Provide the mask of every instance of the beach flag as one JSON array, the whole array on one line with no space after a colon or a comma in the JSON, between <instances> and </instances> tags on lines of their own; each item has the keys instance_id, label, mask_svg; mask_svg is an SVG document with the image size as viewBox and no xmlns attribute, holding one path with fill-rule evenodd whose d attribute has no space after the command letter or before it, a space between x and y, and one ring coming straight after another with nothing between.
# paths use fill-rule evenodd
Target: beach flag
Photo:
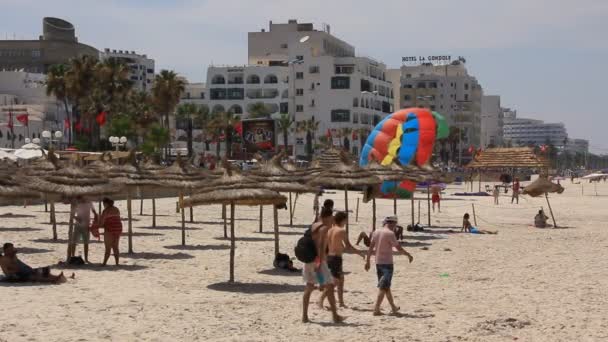
<instances>
[{"instance_id":1,"label":"beach flag","mask_svg":"<svg viewBox=\"0 0 608 342\"><path fill-rule=\"evenodd\" d=\"M70 128L70 123L69 119L64 119L64 129L66 129L66 130Z\"/></svg>"},{"instance_id":2,"label":"beach flag","mask_svg":"<svg viewBox=\"0 0 608 342\"><path fill-rule=\"evenodd\" d=\"M240 135L242 135L243 131L243 129L242 122L240 121L238 122L234 125L234 127L235 131Z\"/></svg>"},{"instance_id":3,"label":"beach flag","mask_svg":"<svg viewBox=\"0 0 608 342\"><path fill-rule=\"evenodd\" d=\"M326 135L328 139L331 139L332 138L332 134L330 128L329 130L328 128L327 133Z\"/></svg>"},{"instance_id":4,"label":"beach flag","mask_svg":"<svg viewBox=\"0 0 608 342\"><path fill-rule=\"evenodd\" d=\"M29 122L28 114L20 114L22 115L18 115L16 118L19 122L26 126L28 126Z\"/></svg>"},{"instance_id":5,"label":"beach flag","mask_svg":"<svg viewBox=\"0 0 608 342\"><path fill-rule=\"evenodd\" d=\"M104 125L105 125L106 121L106 113L105 111L101 111L96 117L96 121L100 127Z\"/></svg>"}]
</instances>

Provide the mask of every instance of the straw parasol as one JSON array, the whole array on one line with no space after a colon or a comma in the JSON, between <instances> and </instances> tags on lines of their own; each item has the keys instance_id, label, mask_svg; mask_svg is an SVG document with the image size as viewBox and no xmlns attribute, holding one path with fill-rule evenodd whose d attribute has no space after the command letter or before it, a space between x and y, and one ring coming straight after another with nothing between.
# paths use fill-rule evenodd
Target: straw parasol
<instances>
[{"instance_id":1,"label":"straw parasol","mask_svg":"<svg viewBox=\"0 0 608 342\"><path fill-rule=\"evenodd\" d=\"M107 174L110 180L125 187L127 196L128 226L128 253L133 253L132 242L132 201L133 191L139 188L151 187L155 187L159 186L159 182L154 179L150 174L141 170L137 165L135 158L135 152L133 149L129 155L125 164L119 165L112 165L108 170Z\"/></svg>"},{"instance_id":2,"label":"straw parasol","mask_svg":"<svg viewBox=\"0 0 608 342\"><path fill-rule=\"evenodd\" d=\"M36 192L22 186L18 180L17 176L2 172L0 175L0 197L4 198L17 199L25 199L23 200L40 198L40 194Z\"/></svg>"},{"instance_id":3,"label":"straw parasol","mask_svg":"<svg viewBox=\"0 0 608 342\"><path fill-rule=\"evenodd\" d=\"M60 164L54 153L50 153L41 158L33 160L17 171L20 180L31 176L32 177L44 176L51 172L55 171ZM51 199L49 200L46 195L44 196L45 202L45 211L47 210L46 206L47 200L50 205L49 222L52 226L53 240L57 240L57 231L55 209L55 201Z\"/></svg>"},{"instance_id":4,"label":"straw parasol","mask_svg":"<svg viewBox=\"0 0 608 342\"><path fill-rule=\"evenodd\" d=\"M185 212L182 204L185 192L191 192L196 189L202 188L208 185L211 175L201 169L195 169L187 166L178 154L176 161L171 166L156 172L153 179L156 180L159 187L171 189L178 191L182 223L182 245L185 245Z\"/></svg>"},{"instance_id":5,"label":"straw parasol","mask_svg":"<svg viewBox=\"0 0 608 342\"><path fill-rule=\"evenodd\" d=\"M266 189L244 188L237 189L221 188L194 195L187 199L181 202L182 206L190 206L215 204L230 205L230 269L229 282L234 282L235 237L234 230L234 214L236 205L278 205L286 203L286 197L275 191ZM234 179L239 179L238 175L234 173L228 168L226 174L216 182L225 186L232 185L236 185L239 183L233 183Z\"/></svg>"},{"instance_id":6,"label":"straw parasol","mask_svg":"<svg viewBox=\"0 0 608 342\"><path fill-rule=\"evenodd\" d=\"M551 214L554 225L554 227L557 227L553 212L548 197L548 193L556 193L560 194L564 192L565 189L560 184L556 184L550 181L544 177L540 177L530 184L526 186L522 192L523 194L528 195L532 197L538 197L544 194Z\"/></svg>"},{"instance_id":7,"label":"straw parasol","mask_svg":"<svg viewBox=\"0 0 608 342\"><path fill-rule=\"evenodd\" d=\"M320 173L307 184L317 186L332 187L345 190L345 211L348 212L348 189L350 189L374 185L381 183L381 180L372 173L359 167L351 162L346 154L342 152L341 156L340 163L329 169ZM349 223L347 219L346 231L348 237L349 229Z\"/></svg>"},{"instance_id":8,"label":"straw parasol","mask_svg":"<svg viewBox=\"0 0 608 342\"><path fill-rule=\"evenodd\" d=\"M54 200L67 199L70 201L70 214L68 236L70 242L73 234L73 221L75 210L74 199L78 197L99 197L104 195L115 194L122 190L120 184L110 182L106 175L93 173L85 169L77 167L73 165L69 165L50 172L45 175L31 176L24 182L24 186L35 191L45 194ZM68 246L68 260L71 255Z\"/></svg>"},{"instance_id":9,"label":"straw parasol","mask_svg":"<svg viewBox=\"0 0 608 342\"><path fill-rule=\"evenodd\" d=\"M330 147L322 152L322 153L317 159L319 166L325 169L333 167L341 162L341 156L344 152L332 147Z\"/></svg>"}]
</instances>

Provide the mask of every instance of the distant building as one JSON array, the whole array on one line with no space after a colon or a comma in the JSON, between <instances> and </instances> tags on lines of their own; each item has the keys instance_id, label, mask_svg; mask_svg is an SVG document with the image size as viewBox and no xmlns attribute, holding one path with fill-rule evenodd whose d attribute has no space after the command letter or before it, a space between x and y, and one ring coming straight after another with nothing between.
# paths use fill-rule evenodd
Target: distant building
<instances>
[{"instance_id":1,"label":"distant building","mask_svg":"<svg viewBox=\"0 0 608 342\"><path fill-rule=\"evenodd\" d=\"M481 103L481 130L480 145L482 148L493 147L498 147L502 145L503 141L503 112L500 103L500 96L494 95L483 95Z\"/></svg>"},{"instance_id":2,"label":"distant building","mask_svg":"<svg viewBox=\"0 0 608 342\"><path fill-rule=\"evenodd\" d=\"M144 54L136 54L134 51L120 50L105 48L99 55L99 59L103 61L108 59L113 58L127 65L130 70L129 78L133 83L133 88L139 91L149 92L153 85L155 74L155 64L154 60L149 58Z\"/></svg>"},{"instance_id":3,"label":"distant building","mask_svg":"<svg viewBox=\"0 0 608 342\"><path fill-rule=\"evenodd\" d=\"M97 58L99 54L98 50L86 44L79 43L75 34L75 29L72 24L59 18L45 17L43 20L43 33L38 40L0 40L0 70L22 71L36 73L46 73L50 66L56 64L64 64L73 58L88 55Z\"/></svg>"},{"instance_id":4,"label":"distant building","mask_svg":"<svg viewBox=\"0 0 608 342\"><path fill-rule=\"evenodd\" d=\"M435 64L428 62L422 62L416 65L404 65L399 69L388 72L396 93L398 84L398 94L393 101L396 109L415 107L423 107L439 113L446 117L450 125L462 129L466 138L462 145L466 148L470 145L481 146L481 111L483 89L474 76L469 75L463 57L446 63Z\"/></svg>"},{"instance_id":5,"label":"distant building","mask_svg":"<svg viewBox=\"0 0 608 342\"><path fill-rule=\"evenodd\" d=\"M572 153L579 153L584 154L589 152L589 141L585 139L568 139L567 143L565 147L565 151Z\"/></svg>"},{"instance_id":6,"label":"distant building","mask_svg":"<svg viewBox=\"0 0 608 342\"><path fill-rule=\"evenodd\" d=\"M503 138L506 144L514 146L521 146L551 144L559 148L563 148L567 142L568 136L564 123L546 123L542 120L538 120L522 118L517 118L515 112L510 112L503 120Z\"/></svg>"}]
</instances>

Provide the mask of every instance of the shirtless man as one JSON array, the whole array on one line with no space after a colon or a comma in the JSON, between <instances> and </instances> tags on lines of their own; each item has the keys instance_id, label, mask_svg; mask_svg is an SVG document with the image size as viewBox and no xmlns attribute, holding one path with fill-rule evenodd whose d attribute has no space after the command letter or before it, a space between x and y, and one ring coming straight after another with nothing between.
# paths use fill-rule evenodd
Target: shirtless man
<instances>
[{"instance_id":1,"label":"shirtless man","mask_svg":"<svg viewBox=\"0 0 608 342\"><path fill-rule=\"evenodd\" d=\"M343 296L344 284L343 261L342 256L344 252L349 252L356 253L365 258L365 253L354 248L350 243L346 235L345 225L347 220L347 214L344 212L338 212L334 217L334 223L328 232L328 250L327 263L335 282L333 283L337 286L338 300L340 307L345 307ZM326 296L324 292L320 298L318 304L320 308L323 308L323 302Z\"/></svg>"},{"instance_id":2,"label":"shirtless man","mask_svg":"<svg viewBox=\"0 0 608 342\"><path fill-rule=\"evenodd\" d=\"M312 238L314 240L317 251L317 258L312 262L304 264L303 273L304 281L306 285L303 296L303 306L302 323L309 323L308 310L311 294L315 288L315 284L319 284L319 288L327 296L332 314L333 321L337 323L342 322L345 318L337 314L336 302L334 294L334 286L332 277L328 267L326 258L327 242L327 235L329 227L331 227L333 221L332 210L328 208L324 207L321 212L321 216L320 220L314 223L311 228Z\"/></svg>"},{"instance_id":3,"label":"shirtless man","mask_svg":"<svg viewBox=\"0 0 608 342\"><path fill-rule=\"evenodd\" d=\"M38 269L34 269L27 265L17 258L17 250L12 243L5 243L3 247L3 255L0 254L0 267L6 276L6 281L21 282L38 282L61 283L66 281L66 279L62 272L57 276L50 274L50 269L46 267Z\"/></svg>"}]
</instances>

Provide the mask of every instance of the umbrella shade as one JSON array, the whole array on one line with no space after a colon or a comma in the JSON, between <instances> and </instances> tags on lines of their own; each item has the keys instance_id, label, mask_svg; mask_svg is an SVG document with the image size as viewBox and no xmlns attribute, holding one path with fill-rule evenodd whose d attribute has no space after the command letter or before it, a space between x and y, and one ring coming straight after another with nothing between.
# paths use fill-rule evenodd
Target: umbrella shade
<instances>
[{"instance_id":1,"label":"umbrella shade","mask_svg":"<svg viewBox=\"0 0 608 342\"><path fill-rule=\"evenodd\" d=\"M537 197L547 193L556 193L560 194L565 190L562 186L554 183L545 178L541 177L525 187L522 193L528 195L532 197Z\"/></svg>"},{"instance_id":2,"label":"umbrella shade","mask_svg":"<svg viewBox=\"0 0 608 342\"><path fill-rule=\"evenodd\" d=\"M0 177L0 197L16 199L28 199L39 198L40 194L36 192L21 186L14 176L5 174Z\"/></svg>"},{"instance_id":3,"label":"umbrella shade","mask_svg":"<svg viewBox=\"0 0 608 342\"><path fill-rule=\"evenodd\" d=\"M39 158L43 157L43 151L40 149L17 149L14 153L14 157L15 157L19 159L27 160Z\"/></svg>"},{"instance_id":4,"label":"umbrella shade","mask_svg":"<svg viewBox=\"0 0 608 342\"><path fill-rule=\"evenodd\" d=\"M285 196L279 194L278 192L266 189L221 189L191 196L183 201L183 207L214 204L229 204L233 203L236 205L270 205L285 204L287 200Z\"/></svg>"},{"instance_id":5,"label":"umbrella shade","mask_svg":"<svg viewBox=\"0 0 608 342\"><path fill-rule=\"evenodd\" d=\"M4 151L0 150L0 160L9 159L7 160L16 161L18 158L12 153L11 153Z\"/></svg>"}]
</instances>

